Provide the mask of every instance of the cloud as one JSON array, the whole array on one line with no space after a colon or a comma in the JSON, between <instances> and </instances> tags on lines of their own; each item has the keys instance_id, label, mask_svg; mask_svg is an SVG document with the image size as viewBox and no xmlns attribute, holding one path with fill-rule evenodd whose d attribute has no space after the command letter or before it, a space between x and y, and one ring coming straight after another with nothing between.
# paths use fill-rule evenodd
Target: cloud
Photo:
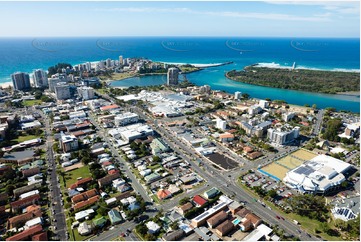
<instances>
[{"instance_id":1,"label":"cloud","mask_svg":"<svg viewBox=\"0 0 361 242\"><path fill-rule=\"evenodd\" d=\"M299 16L295 15L274 13L258 12L245 12L223 11L218 12L212 11L200 11L194 10L187 8L145 8L142 7L138 8L97 8L93 11L110 12L121 12L144 13L183 13L201 15L209 15L221 17L246 18L256 19L273 20L296 21L322 21L320 22L330 21L329 14L322 14L307 16Z\"/></svg>"},{"instance_id":2,"label":"cloud","mask_svg":"<svg viewBox=\"0 0 361 242\"><path fill-rule=\"evenodd\" d=\"M266 1L266 3L280 5L293 5L314 6L318 6L323 9L332 12L336 14L346 14L359 15L360 13L360 5L358 1L331 1L327 0L329 1Z\"/></svg>"}]
</instances>

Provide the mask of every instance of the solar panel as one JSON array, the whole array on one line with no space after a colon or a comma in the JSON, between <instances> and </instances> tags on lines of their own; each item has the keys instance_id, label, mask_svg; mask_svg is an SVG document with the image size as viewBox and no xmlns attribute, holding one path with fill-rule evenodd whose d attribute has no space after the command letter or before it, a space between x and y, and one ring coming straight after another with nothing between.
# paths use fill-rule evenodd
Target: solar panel
<instances>
[{"instance_id":1,"label":"solar panel","mask_svg":"<svg viewBox=\"0 0 361 242\"><path fill-rule=\"evenodd\" d=\"M294 172L298 173L296 174L301 174L308 175L314 172L314 169L310 168L312 167L305 166L301 166L297 168Z\"/></svg>"},{"instance_id":2,"label":"solar panel","mask_svg":"<svg viewBox=\"0 0 361 242\"><path fill-rule=\"evenodd\" d=\"M209 213L208 212L208 211L204 213L195 218L195 220L200 220L204 218L206 215L207 217Z\"/></svg>"}]
</instances>

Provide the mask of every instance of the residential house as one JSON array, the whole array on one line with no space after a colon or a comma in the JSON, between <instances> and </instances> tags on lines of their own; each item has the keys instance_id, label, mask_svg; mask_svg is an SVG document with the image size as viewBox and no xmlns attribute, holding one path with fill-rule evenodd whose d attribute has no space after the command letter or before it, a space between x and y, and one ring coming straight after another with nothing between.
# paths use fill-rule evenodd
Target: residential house
<instances>
[{"instance_id":1,"label":"residential house","mask_svg":"<svg viewBox=\"0 0 361 242\"><path fill-rule=\"evenodd\" d=\"M220 191L216 188L214 187L209 190L205 192L204 193L204 197L208 199L214 198L214 197L218 195Z\"/></svg>"},{"instance_id":2,"label":"residential house","mask_svg":"<svg viewBox=\"0 0 361 242\"><path fill-rule=\"evenodd\" d=\"M192 200L193 204L195 204L196 207L200 207L206 204L208 201L199 195L195 195L197 196L194 196Z\"/></svg>"},{"instance_id":3,"label":"residential house","mask_svg":"<svg viewBox=\"0 0 361 242\"><path fill-rule=\"evenodd\" d=\"M181 215L183 215L193 208L193 207L192 203L188 202L184 204L185 205L180 206L178 210Z\"/></svg>"},{"instance_id":4,"label":"residential house","mask_svg":"<svg viewBox=\"0 0 361 242\"><path fill-rule=\"evenodd\" d=\"M22 241L29 240L36 234L37 234L43 230L42 225L37 225L35 226L30 228L12 236L7 238L6 241Z\"/></svg>"},{"instance_id":5,"label":"residential house","mask_svg":"<svg viewBox=\"0 0 361 242\"><path fill-rule=\"evenodd\" d=\"M13 212L16 212L23 208L24 208L36 202L40 199L40 195L39 194L35 194L33 195L32 195L23 199L18 200L11 203L10 202L10 206Z\"/></svg>"},{"instance_id":6,"label":"residential house","mask_svg":"<svg viewBox=\"0 0 361 242\"><path fill-rule=\"evenodd\" d=\"M216 227L216 233L220 236L225 236L231 231L234 229L234 225L233 224L230 220L227 220L225 221Z\"/></svg>"},{"instance_id":7,"label":"residential house","mask_svg":"<svg viewBox=\"0 0 361 242\"><path fill-rule=\"evenodd\" d=\"M114 209L111 209L108 213L108 215L112 226L113 225L118 224L123 221L123 219L121 215L118 210Z\"/></svg>"},{"instance_id":8,"label":"residential house","mask_svg":"<svg viewBox=\"0 0 361 242\"><path fill-rule=\"evenodd\" d=\"M180 241L180 239L184 237L185 234L183 230L182 229L178 229L178 230L173 231L170 233L163 235L162 239L165 241Z\"/></svg>"},{"instance_id":9,"label":"residential house","mask_svg":"<svg viewBox=\"0 0 361 242\"><path fill-rule=\"evenodd\" d=\"M120 177L120 174L119 173L115 173L115 174L105 176L105 177L98 179L98 181L99 187L103 187L108 185L112 183L112 181Z\"/></svg>"},{"instance_id":10,"label":"residential house","mask_svg":"<svg viewBox=\"0 0 361 242\"><path fill-rule=\"evenodd\" d=\"M221 223L225 220L227 219L228 215L223 209L222 211L218 212L218 213L211 217L207 220L207 223L210 228L214 228L215 227Z\"/></svg>"},{"instance_id":11,"label":"residential house","mask_svg":"<svg viewBox=\"0 0 361 242\"><path fill-rule=\"evenodd\" d=\"M85 186L85 185L93 180L91 177L87 177L89 178L84 178L79 180L73 184L68 188L73 189L74 189L78 187L82 187Z\"/></svg>"},{"instance_id":12,"label":"residential house","mask_svg":"<svg viewBox=\"0 0 361 242\"><path fill-rule=\"evenodd\" d=\"M160 189L157 193L157 197L161 200L164 200L172 196L172 193L168 190L164 189Z\"/></svg>"}]
</instances>

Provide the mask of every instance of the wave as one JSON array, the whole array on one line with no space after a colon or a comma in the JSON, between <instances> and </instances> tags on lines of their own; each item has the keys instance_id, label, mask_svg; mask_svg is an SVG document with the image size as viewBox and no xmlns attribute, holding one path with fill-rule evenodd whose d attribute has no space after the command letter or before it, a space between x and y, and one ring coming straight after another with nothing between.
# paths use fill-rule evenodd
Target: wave
<instances>
[{"instance_id":1,"label":"wave","mask_svg":"<svg viewBox=\"0 0 361 242\"><path fill-rule=\"evenodd\" d=\"M345 72L353 72L360 73L360 69L356 69L338 68L319 68L304 66L296 65L295 69L315 70L322 71L326 71ZM253 66L258 67L272 68L285 69L292 69L292 66L283 65L278 63L272 62L270 63L257 63Z\"/></svg>"}]
</instances>

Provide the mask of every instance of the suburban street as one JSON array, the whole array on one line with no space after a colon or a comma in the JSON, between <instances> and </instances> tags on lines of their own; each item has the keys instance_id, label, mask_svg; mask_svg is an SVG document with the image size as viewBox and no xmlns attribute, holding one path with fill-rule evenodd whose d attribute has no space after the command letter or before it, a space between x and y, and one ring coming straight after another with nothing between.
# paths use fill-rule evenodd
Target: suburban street
<instances>
[{"instance_id":1,"label":"suburban street","mask_svg":"<svg viewBox=\"0 0 361 242\"><path fill-rule=\"evenodd\" d=\"M46 139L47 149L48 167L51 169L50 174L48 172L48 180L50 184L50 197L49 199L51 203L50 205L53 217L52 223L55 225L54 230L58 236L59 240L63 241L68 240L66 223L66 219L62 202L60 186L58 175L56 171L56 163L54 158L53 147L53 143L49 121L47 117L43 116L45 123L45 129L47 140Z\"/></svg>"},{"instance_id":2,"label":"suburban street","mask_svg":"<svg viewBox=\"0 0 361 242\"><path fill-rule=\"evenodd\" d=\"M109 148L111 149L113 157L120 161L120 165L123 167L122 172L126 172L124 173L130 178L131 182L131 184L134 190L139 192L139 193L143 198L146 202L152 202L152 201L147 192L143 186L137 179L130 169L128 163L120 156L118 151L114 148L113 144L109 139L107 133L107 131L97 123L93 116L89 112L89 118L91 122L95 125L97 129L102 131L103 132L98 132L98 135L107 143Z\"/></svg>"}]
</instances>

